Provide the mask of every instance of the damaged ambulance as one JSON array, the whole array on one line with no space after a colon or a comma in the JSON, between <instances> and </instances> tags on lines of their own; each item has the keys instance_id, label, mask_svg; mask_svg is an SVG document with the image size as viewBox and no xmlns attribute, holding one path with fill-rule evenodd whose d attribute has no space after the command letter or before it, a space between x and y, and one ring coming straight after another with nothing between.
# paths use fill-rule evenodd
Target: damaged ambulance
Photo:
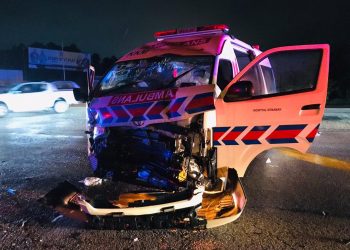
<instances>
[{"instance_id":1,"label":"damaged ambulance","mask_svg":"<svg viewBox=\"0 0 350 250\"><path fill-rule=\"evenodd\" d=\"M88 74L89 92L87 97L77 89L73 92L77 100L87 102L88 134L88 153L91 166L96 176L110 179L116 182L121 191L113 199L101 197L94 199L67 182L61 184L45 196L46 203L66 215L99 225L108 224L114 228L135 229L181 227L196 227L211 228L234 221L241 215L246 203L246 198L240 179L254 158L261 153L272 148L288 147L305 153L313 141L324 113L328 79L329 57L329 46L325 44L280 47L261 52L258 46L248 45L228 33L229 29L226 25L211 25L194 28L169 30L155 33L156 40L134 50L119 59L100 81L94 86L94 71L91 66Z\"/></svg>"}]
</instances>

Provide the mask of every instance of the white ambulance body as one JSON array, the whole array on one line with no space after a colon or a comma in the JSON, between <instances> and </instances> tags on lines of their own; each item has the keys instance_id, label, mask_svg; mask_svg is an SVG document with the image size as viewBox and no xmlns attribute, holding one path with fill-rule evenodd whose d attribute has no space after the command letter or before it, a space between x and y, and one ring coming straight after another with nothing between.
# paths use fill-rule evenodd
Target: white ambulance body
<instances>
[{"instance_id":1,"label":"white ambulance body","mask_svg":"<svg viewBox=\"0 0 350 250\"><path fill-rule=\"evenodd\" d=\"M261 51L227 34L228 28L223 24L204 27L205 31L175 30L154 33L158 41L137 49L123 57L118 61L141 59L168 53L188 55L210 54L215 56L215 61L212 79L210 86L214 88L214 100L215 110L205 113L205 128L212 130L215 138L212 142L223 154L218 154L220 165L234 167L241 177L251 161L260 153L273 147L290 147L305 152L310 145L310 141L314 138L317 129L323 115L327 90L329 50L328 45L308 45L283 47L270 50L259 57ZM314 64L309 78L313 77L313 83L309 79L300 79L306 82L289 82L287 86L283 86L283 82L279 82L275 79L276 69L272 69L269 61L271 57L276 61L288 63L296 69L284 66L292 74L297 74L293 71L299 70L300 78L307 73L307 65L299 58L306 56L305 63ZM247 98L238 97L232 100L225 101L224 98L230 87L241 80L252 80L254 94ZM238 145L234 147L224 141L232 141L232 134L229 129L215 133L216 129L222 127L233 127L242 126L247 127L234 139ZM169 46L160 47L162 42L168 42ZM143 126L150 124L146 119ZM92 107L100 107L95 102ZM259 131L255 126L263 126ZM287 132L277 132L283 129ZM193 89L187 88L188 93ZM281 125L290 127L277 127ZM276 83L282 85L277 87ZM172 42L176 46L171 46Z\"/></svg>"},{"instance_id":2,"label":"white ambulance body","mask_svg":"<svg viewBox=\"0 0 350 250\"><path fill-rule=\"evenodd\" d=\"M148 192L122 193L109 208L97 208L81 197L72 199L90 216L106 219L114 213L124 217L116 224L131 223L135 216L150 216L154 227L159 221L176 221L183 225L189 220L193 225L218 226L238 219L247 201L238 177L243 177L249 165L260 153L273 148L290 148L305 152L313 141L324 112L327 89L329 58L329 46L324 44L280 47L263 52L229 35L227 25L212 25L183 30L172 30L154 33L157 40L134 50L119 59L114 66L101 80L97 86L93 86L93 71L89 74L90 97L84 97L76 91L76 98L88 100L89 132L89 156L92 167L96 174L103 177L108 175L123 183L135 183L159 189L160 196ZM169 216L169 211L178 216L169 218L156 216ZM190 191L189 197L183 194L184 190ZM187 211L185 215L180 215L181 211Z\"/></svg>"}]
</instances>

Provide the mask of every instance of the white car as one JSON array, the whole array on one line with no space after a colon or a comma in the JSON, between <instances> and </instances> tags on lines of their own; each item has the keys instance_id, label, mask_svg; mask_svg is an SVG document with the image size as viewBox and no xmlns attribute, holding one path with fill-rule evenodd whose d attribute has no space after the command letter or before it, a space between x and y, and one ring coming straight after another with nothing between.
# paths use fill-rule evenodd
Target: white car
<instances>
[{"instance_id":1,"label":"white car","mask_svg":"<svg viewBox=\"0 0 350 250\"><path fill-rule=\"evenodd\" d=\"M60 113L66 112L70 104L78 103L77 102L74 97L72 90L58 90L55 85L47 82L29 82L25 83L21 83L10 89L8 93L0 94L0 117L4 117L9 111L16 112L38 111L50 109L52 108L55 112Z\"/></svg>"}]
</instances>

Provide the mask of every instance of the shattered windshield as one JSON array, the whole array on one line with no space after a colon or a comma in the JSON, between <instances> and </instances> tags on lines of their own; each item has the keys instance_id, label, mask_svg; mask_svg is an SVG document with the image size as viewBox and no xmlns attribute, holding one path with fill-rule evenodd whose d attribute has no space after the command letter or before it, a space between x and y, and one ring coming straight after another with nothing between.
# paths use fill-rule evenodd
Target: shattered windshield
<instances>
[{"instance_id":1,"label":"shattered windshield","mask_svg":"<svg viewBox=\"0 0 350 250\"><path fill-rule=\"evenodd\" d=\"M104 77L100 83L100 91L105 92L109 92L111 91L119 93L137 92L142 91L155 90L169 88L196 86L209 84L214 60L214 57L210 56L186 56L167 55L150 58L130 61L118 62Z\"/></svg>"}]
</instances>

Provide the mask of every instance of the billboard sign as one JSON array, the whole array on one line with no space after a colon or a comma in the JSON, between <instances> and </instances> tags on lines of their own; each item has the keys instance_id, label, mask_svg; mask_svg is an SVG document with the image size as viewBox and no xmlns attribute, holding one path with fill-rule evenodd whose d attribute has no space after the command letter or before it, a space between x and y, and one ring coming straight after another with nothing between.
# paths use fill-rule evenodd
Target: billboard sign
<instances>
[{"instance_id":1,"label":"billboard sign","mask_svg":"<svg viewBox=\"0 0 350 250\"><path fill-rule=\"evenodd\" d=\"M91 55L88 53L83 53L71 52L59 50L55 50L36 48L28 47L28 67L33 69L37 68L56 69L62 70L62 69L66 70L81 71L87 69L90 64L91 60Z\"/></svg>"}]
</instances>

